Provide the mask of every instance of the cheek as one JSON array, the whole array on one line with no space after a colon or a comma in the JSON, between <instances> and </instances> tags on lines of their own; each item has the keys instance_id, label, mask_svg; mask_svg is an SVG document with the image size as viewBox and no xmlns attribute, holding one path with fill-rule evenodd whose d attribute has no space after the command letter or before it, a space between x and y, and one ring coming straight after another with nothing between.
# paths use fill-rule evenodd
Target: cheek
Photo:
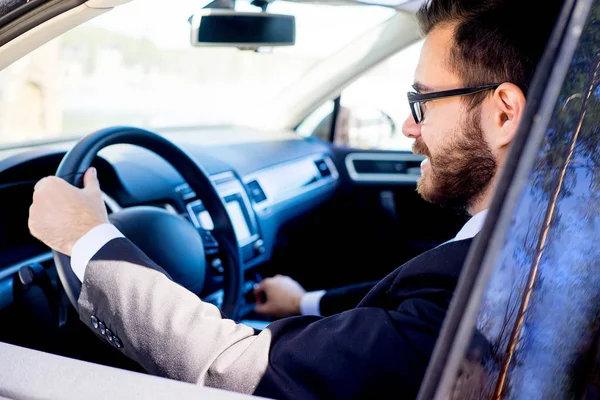
<instances>
[{"instance_id":1,"label":"cheek","mask_svg":"<svg viewBox=\"0 0 600 400\"><path fill-rule=\"evenodd\" d=\"M421 136L421 140L427 148L431 157L431 158L435 158L436 155L439 154L440 150L444 145L444 136L446 132L443 127L428 126L422 128Z\"/></svg>"},{"instance_id":2,"label":"cheek","mask_svg":"<svg viewBox=\"0 0 600 400\"><path fill-rule=\"evenodd\" d=\"M456 104L450 104L446 103L432 109L430 115L423 124L421 130L421 136L425 144L433 156L449 148L454 138L461 130L460 116L465 112L460 106L456 107Z\"/></svg>"},{"instance_id":3,"label":"cheek","mask_svg":"<svg viewBox=\"0 0 600 400\"><path fill-rule=\"evenodd\" d=\"M433 141L434 136L432 130L427 128L427 129L423 126L421 130L421 134L420 139L430 153L434 150L434 146L435 148Z\"/></svg>"}]
</instances>

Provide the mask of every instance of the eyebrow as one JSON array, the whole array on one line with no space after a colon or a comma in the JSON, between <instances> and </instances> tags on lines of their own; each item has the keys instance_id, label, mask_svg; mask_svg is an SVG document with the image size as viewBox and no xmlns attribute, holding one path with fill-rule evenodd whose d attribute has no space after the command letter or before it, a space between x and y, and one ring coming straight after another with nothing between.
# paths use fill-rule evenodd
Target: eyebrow
<instances>
[{"instance_id":1,"label":"eyebrow","mask_svg":"<svg viewBox=\"0 0 600 400\"><path fill-rule=\"evenodd\" d=\"M418 93L429 92L433 91L433 89L419 82L415 82L412 86L414 90L418 92Z\"/></svg>"}]
</instances>

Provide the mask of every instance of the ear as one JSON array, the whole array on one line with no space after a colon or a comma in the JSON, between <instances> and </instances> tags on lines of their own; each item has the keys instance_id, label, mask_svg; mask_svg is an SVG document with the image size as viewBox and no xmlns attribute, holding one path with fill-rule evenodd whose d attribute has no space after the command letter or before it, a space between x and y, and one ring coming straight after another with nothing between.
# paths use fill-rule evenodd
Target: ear
<instances>
[{"instance_id":1,"label":"ear","mask_svg":"<svg viewBox=\"0 0 600 400\"><path fill-rule=\"evenodd\" d=\"M513 140L520 122L522 118L526 102L525 96L519 87L511 83L502 83L495 91L492 98L493 116L493 121L496 133L492 139L494 147L499 148L507 147Z\"/></svg>"}]
</instances>

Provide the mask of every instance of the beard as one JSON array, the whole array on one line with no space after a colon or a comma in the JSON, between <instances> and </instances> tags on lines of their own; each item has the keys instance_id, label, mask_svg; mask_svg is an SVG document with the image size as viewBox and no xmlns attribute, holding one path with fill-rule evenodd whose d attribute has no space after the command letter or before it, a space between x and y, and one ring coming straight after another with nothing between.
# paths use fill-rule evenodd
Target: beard
<instances>
[{"instance_id":1,"label":"beard","mask_svg":"<svg viewBox=\"0 0 600 400\"><path fill-rule=\"evenodd\" d=\"M442 133L456 138L433 155L431 153L420 137L416 139L413 145L413 153L426 155L430 163L427 175L424 171L417 183L417 191L426 201L446 207L462 209L469 208L485 193L495 175L497 168L497 162L489 146L485 140L480 121L479 114L476 109L469 113L461 125L458 131Z\"/></svg>"}]
</instances>

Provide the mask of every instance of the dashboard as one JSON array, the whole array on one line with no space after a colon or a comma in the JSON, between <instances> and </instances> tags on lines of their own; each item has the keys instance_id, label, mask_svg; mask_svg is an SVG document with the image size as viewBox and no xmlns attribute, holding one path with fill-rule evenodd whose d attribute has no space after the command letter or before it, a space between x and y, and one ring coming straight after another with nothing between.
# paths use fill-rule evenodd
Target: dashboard
<instances>
[{"instance_id":1,"label":"dashboard","mask_svg":"<svg viewBox=\"0 0 600 400\"><path fill-rule=\"evenodd\" d=\"M184 149L207 170L225 204L241 250L244 268L248 271L271 260L278 230L287 221L309 211L333 196L339 185L339 174L326 144L320 141L300 140L293 134L285 133L271 140L255 140L238 143L237 131L221 132L221 143L202 144L208 137L188 132L178 132L165 136ZM97 169L109 214L130 206L147 205L159 207L188 219L201 233L211 272L216 278L223 272L217 250L212 248L212 218L203 206L201 193L195 193L177 172L160 157L144 149L125 145L115 145L101 151L94 163ZM14 277L21 267L37 263L47 265L52 263L52 255L48 248L29 235L27 225L28 211L35 182L45 176L54 174L61 159L74 142L0 152L0 284L0 309L12 303ZM218 278L211 290L218 291Z\"/></svg>"}]
</instances>

